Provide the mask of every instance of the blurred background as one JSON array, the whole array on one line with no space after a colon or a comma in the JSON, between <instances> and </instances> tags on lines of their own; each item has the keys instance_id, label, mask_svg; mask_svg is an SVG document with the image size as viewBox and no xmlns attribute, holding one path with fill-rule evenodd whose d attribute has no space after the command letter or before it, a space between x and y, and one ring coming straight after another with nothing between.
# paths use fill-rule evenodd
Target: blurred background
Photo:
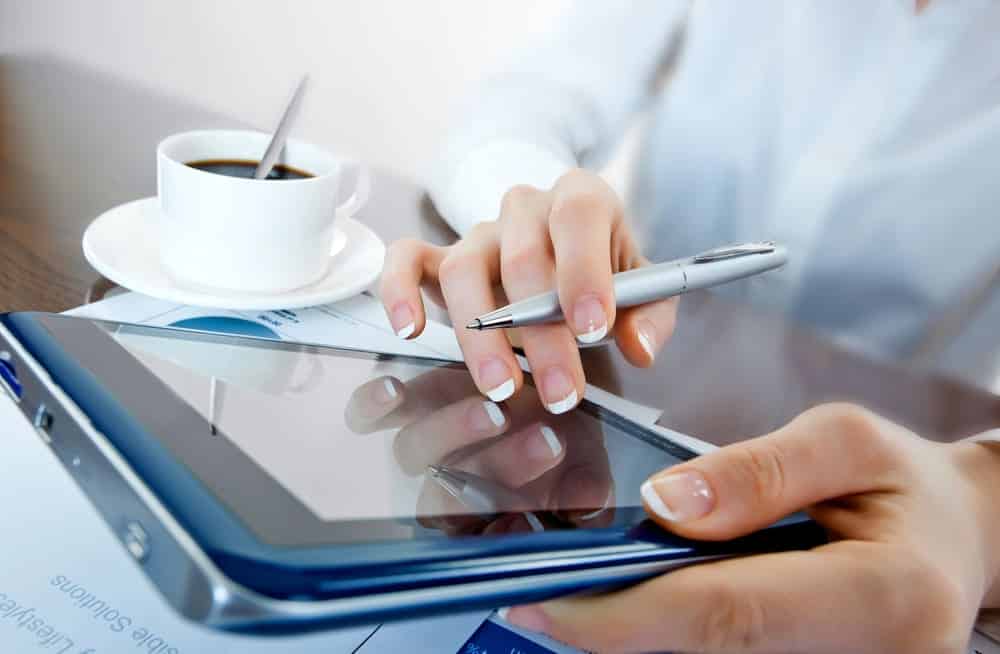
<instances>
[{"instance_id":1,"label":"blurred background","mask_svg":"<svg viewBox=\"0 0 1000 654\"><path fill-rule=\"evenodd\" d=\"M271 129L297 77L308 72L312 83L295 131L296 135L419 181L445 132L457 102L470 83L501 63L505 55L546 27L565 8L568 0L481 2L454 0L364 0L297 0L293 3L234 0L89 0L80 3L61 0L0 0L0 53L52 54L170 95L262 129Z\"/></svg>"}]
</instances>

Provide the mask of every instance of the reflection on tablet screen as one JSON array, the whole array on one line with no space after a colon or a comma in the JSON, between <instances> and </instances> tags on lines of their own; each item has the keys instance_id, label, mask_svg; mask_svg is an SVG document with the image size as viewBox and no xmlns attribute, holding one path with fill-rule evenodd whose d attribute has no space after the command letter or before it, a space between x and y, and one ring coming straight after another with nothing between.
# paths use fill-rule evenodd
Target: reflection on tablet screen
<instances>
[{"instance_id":1,"label":"reflection on tablet screen","mask_svg":"<svg viewBox=\"0 0 1000 654\"><path fill-rule=\"evenodd\" d=\"M480 395L463 366L414 359L347 354L322 348L252 345L236 339L205 341L157 330L117 329L114 338L206 420L204 439L227 439L323 521L409 518L450 533L538 529L536 511L574 525L603 526L619 506L639 506L639 484L650 474L678 461L676 457L623 425L603 420L596 409L577 409L559 416L548 414L530 384L509 401L495 404Z\"/></svg>"}]
</instances>

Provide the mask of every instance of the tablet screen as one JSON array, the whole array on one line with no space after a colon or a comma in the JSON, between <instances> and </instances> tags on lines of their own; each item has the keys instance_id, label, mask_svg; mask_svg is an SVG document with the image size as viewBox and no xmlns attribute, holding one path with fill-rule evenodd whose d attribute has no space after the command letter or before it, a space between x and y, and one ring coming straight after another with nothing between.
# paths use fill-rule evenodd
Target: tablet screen
<instances>
[{"instance_id":1,"label":"tablet screen","mask_svg":"<svg viewBox=\"0 0 1000 654\"><path fill-rule=\"evenodd\" d=\"M464 366L453 363L151 328L104 324L111 336L198 418L158 437L266 543L298 544L305 530L289 524L294 512L276 507L274 496L288 497L317 523L361 525L379 523L378 538L407 537L416 528L454 535L608 526L623 515L623 507L640 507L639 486L646 477L691 455L687 451L589 403L556 417L545 410L529 377L523 390L505 402L493 403L478 392ZM361 528L339 531L336 540L365 539Z\"/></svg>"}]
</instances>

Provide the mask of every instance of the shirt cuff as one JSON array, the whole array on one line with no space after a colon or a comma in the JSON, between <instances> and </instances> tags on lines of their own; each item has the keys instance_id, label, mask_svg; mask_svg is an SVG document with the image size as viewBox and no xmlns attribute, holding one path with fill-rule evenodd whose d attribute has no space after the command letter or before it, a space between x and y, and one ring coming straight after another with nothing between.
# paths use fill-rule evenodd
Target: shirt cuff
<instances>
[{"instance_id":1,"label":"shirt cuff","mask_svg":"<svg viewBox=\"0 0 1000 654\"><path fill-rule=\"evenodd\" d=\"M972 442L989 442L1000 443L1000 428L998 428L964 439Z\"/></svg>"},{"instance_id":2,"label":"shirt cuff","mask_svg":"<svg viewBox=\"0 0 1000 654\"><path fill-rule=\"evenodd\" d=\"M560 155L536 144L516 141L493 141L469 153L453 168L449 179L437 186L437 192L432 189L431 195L438 210L449 224L461 235L480 222L498 219L503 196L512 186L529 185L542 189L550 189L558 179L577 164L569 154Z\"/></svg>"}]
</instances>

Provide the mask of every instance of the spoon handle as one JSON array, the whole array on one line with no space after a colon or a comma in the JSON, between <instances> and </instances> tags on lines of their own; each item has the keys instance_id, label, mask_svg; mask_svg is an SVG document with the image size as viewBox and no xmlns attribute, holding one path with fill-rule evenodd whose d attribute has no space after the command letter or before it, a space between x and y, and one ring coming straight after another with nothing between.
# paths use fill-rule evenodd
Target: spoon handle
<instances>
[{"instance_id":1,"label":"spoon handle","mask_svg":"<svg viewBox=\"0 0 1000 654\"><path fill-rule=\"evenodd\" d=\"M287 136L298 110L305 88L308 76L304 75L298 83L288 103L263 156L254 173L254 179L264 179L271 171L285 144Z\"/></svg>"}]
</instances>

